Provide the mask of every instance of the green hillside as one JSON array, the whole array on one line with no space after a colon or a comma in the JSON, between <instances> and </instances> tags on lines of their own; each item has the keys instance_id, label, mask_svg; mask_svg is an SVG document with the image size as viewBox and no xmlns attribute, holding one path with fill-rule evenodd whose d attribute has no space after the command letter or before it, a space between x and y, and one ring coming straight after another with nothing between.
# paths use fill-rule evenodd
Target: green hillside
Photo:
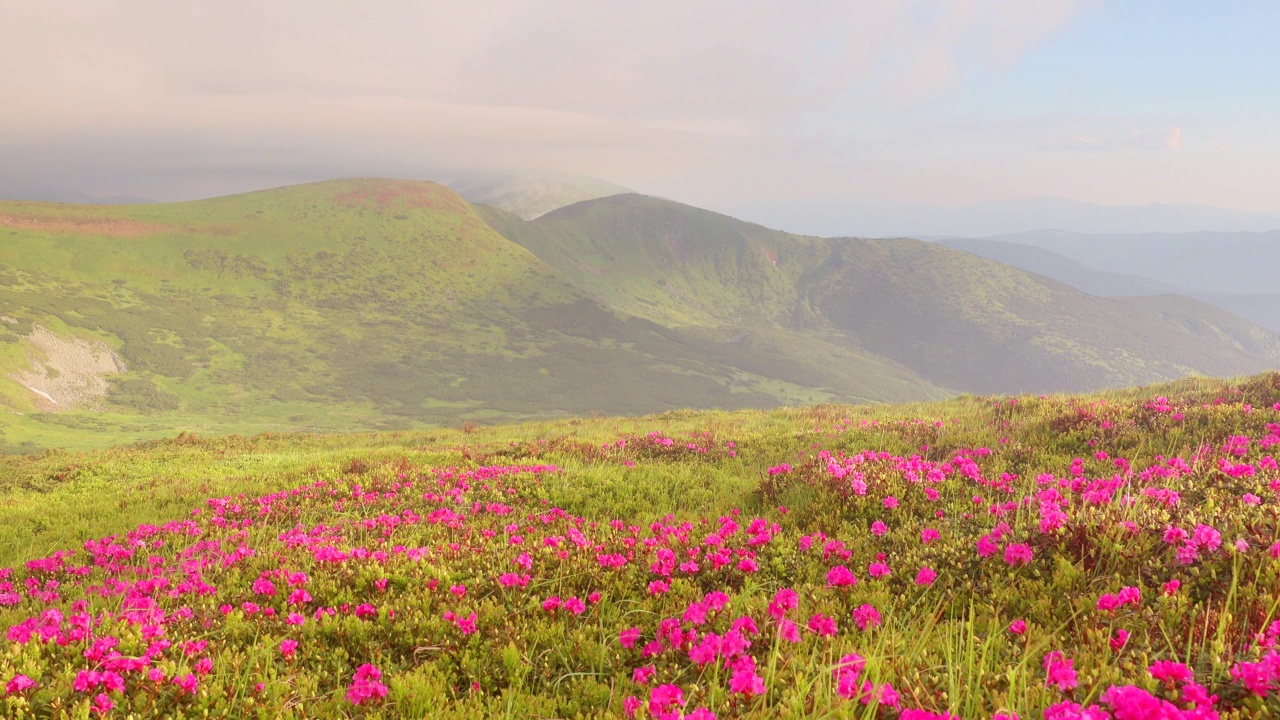
<instances>
[{"instance_id":1,"label":"green hillside","mask_svg":"<svg viewBox=\"0 0 1280 720\"><path fill-rule=\"evenodd\" d=\"M195 202L124 207L0 203L0 314L14 323L0 323L0 396L10 444L93 444L189 430L207 432L394 427L601 412L644 413L675 407L757 407L825 401L899 401L943 396L910 372L878 359L866 360L855 379L846 372L777 362L770 341L697 336L604 308L557 271L489 227L462 198L440 185L417 182L348 179ZM92 346L113 353L128 372L97 378L108 394L55 403L40 396L32 372L50 387Z\"/></svg>"},{"instance_id":2,"label":"green hillside","mask_svg":"<svg viewBox=\"0 0 1280 720\"><path fill-rule=\"evenodd\" d=\"M489 223L613 307L660 322L685 327L747 333L765 328L795 337L861 350L902 364L939 386L970 392L1073 391L1144 383L1194 374L1225 375L1246 373L1280 365L1280 343L1274 335L1213 306L1181 298L1096 298L1046 278L942 246L911 240L826 239L791 235L669 201L635 195L620 195L567 206L528 223L492 208L480 208Z\"/></svg>"},{"instance_id":3,"label":"green hillside","mask_svg":"<svg viewBox=\"0 0 1280 720\"><path fill-rule=\"evenodd\" d=\"M1054 391L1134 384L1194 374L1236 375L1280 365L1277 338L1215 308L1179 298L1098 299L1025 272L935 245L906 240L824 239L791 235L664 200L629 194L577 203L528 222L496 208L474 207L442 184L361 178L332 181L186 203L99 207L26 202L0 204L0 450L25 452L51 446L86 447L174 434L407 428L606 413L639 414L678 408L740 408L836 402L904 402L942 398L950 392Z\"/></svg>"}]
</instances>

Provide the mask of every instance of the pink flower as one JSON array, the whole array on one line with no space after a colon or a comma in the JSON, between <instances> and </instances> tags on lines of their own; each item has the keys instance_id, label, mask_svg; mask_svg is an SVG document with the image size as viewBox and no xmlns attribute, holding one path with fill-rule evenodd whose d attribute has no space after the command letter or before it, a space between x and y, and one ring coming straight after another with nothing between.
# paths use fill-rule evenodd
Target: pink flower
<instances>
[{"instance_id":1,"label":"pink flower","mask_svg":"<svg viewBox=\"0 0 1280 720\"><path fill-rule=\"evenodd\" d=\"M1029 545L1023 544L1011 544L1006 548L1004 558L1006 563L1012 566L1025 565L1030 563L1033 558L1033 552Z\"/></svg>"},{"instance_id":2,"label":"pink flower","mask_svg":"<svg viewBox=\"0 0 1280 720\"><path fill-rule=\"evenodd\" d=\"M698 665L705 665L715 661L721 650L721 640L719 636L713 633L709 633L700 640L697 644L690 647L688 654L691 661Z\"/></svg>"},{"instance_id":3,"label":"pink flower","mask_svg":"<svg viewBox=\"0 0 1280 720\"><path fill-rule=\"evenodd\" d=\"M679 686L671 684L664 684L651 689L648 707L651 715L658 716L676 706L683 706L685 702L683 691Z\"/></svg>"},{"instance_id":4,"label":"pink flower","mask_svg":"<svg viewBox=\"0 0 1280 720\"><path fill-rule=\"evenodd\" d=\"M455 584L450 586L449 591L456 596L460 598L465 596L467 589L465 585L459 584Z\"/></svg>"},{"instance_id":5,"label":"pink flower","mask_svg":"<svg viewBox=\"0 0 1280 720\"><path fill-rule=\"evenodd\" d=\"M938 530L931 528L926 528L921 531L921 542L926 545L931 543L931 542L940 538L940 533Z\"/></svg>"},{"instance_id":6,"label":"pink flower","mask_svg":"<svg viewBox=\"0 0 1280 720\"><path fill-rule=\"evenodd\" d=\"M386 697L388 690L386 686L380 682L382 675L378 668L370 664L363 664L358 668L348 689L346 696L347 700L353 704L360 705L373 699Z\"/></svg>"},{"instance_id":7,"label":"pink flower","mask_svg":"<svg viewBox=\"0 0 1280 720\"><path fill-rule=\"evenodd\" d=\"M280 651L282 656L286 658L290 658L294 655L299 644L295 639L285 639L280 644Z\"/></svg>"},{"instance_id":8,"label":"pink flower","mask_svg":"<svg viewBox=\"0 0 1280 720\"><path fill-rule=\"evenodd\" d=\"M11 695L18 694L36 686L36 682L29 677L23 674L15 674L6 685L6 694Z\"/></svg>"},{"instance_id":9,"label":"pink flower","mask_svg":"<svg viewBox=\"0 0 1280 720\"><path fill-rule=\"evenodd\" d=\"M212 671L213 663L209 657L201 657L195 664L194 669L198 675L207 675Z\"/></svg>"},{"instance_id":10,"label":"pink flower","mask_svg":"<svg viewBox=\"0 0 1280 720\"><path fill-rule=\"evenodd\" d=\"M880 625L882 621L882 616L871 604L864 604L854 610L852 614L855 624L860 631L865 631L869 627L875 627Z\"/></svg>"},{"instance_id":11,"label":"pink flower","mask_svg":"<svg viewBox=\"0 0 1280 720\"><path fill-rule=\"evenodd\" d=\"M1193 680L1194 676L1192 670L1184 664L1171 661L1160 660L1154 663L1149 667L1149 671L1153 678L1169 685L1174 686Z\"/></svg>"},{"instance_id":12,"label":"pink flower","mask_svg":"<svg viewBox=\"0 0 1280 720\"><path fill-rule=\"evenodd\" d=\"M649 680L656 674L656 669L654 665L649 665L637 668L633 672L633 682L638 685L647 685Z\"/></svg>"},{"instance_id":13,"label":"pink flower","mask_svg":"<svg viewBox=\"0 0 1280 720\"><path fill-rule=\"evenodd\" d=\"M937 573L932 568L925 566L920 569L915 579L915 583L918 585L927 586L932 584L937 578Z\"/></svg>"},{"instance_id":14,"label":"pink flower","mask_svg":"<svg viewBox=\"0 0 1280 720\"><path fill-rule=\"evenodd\" d=\"M899 502L897 498L893 496L886 496L883 500L883 506L888 509L894 509L899 506Z\"/></svg>"},{"instance_id":15,"label":"pink flower","mask_svg":"<svg viewBox=\"0 0 1280 720\"><path fill-rule=\"evenodd\" d=\"M1073 667L1073 661L1065 658L1060 651L1052 651L1045 655L1043 663L1046 673L1046 686L1056 685L1060 691L1071 690L1077 686L1077 674Z\"/></svg>"},{"instance_id":16,"label":"pink flower","mask_svg":"<svg viewBox=\"0 0 1280 720\"><path fill-rule=\"evenodd\" d=\"M642 702L637 696L627 696L623 701L623 705L624 713L627 718L634 718L636 711L642 706Z\"/></svg>"},{"instance_id":17,"label":"pink flower","mask_svg":"<svg viewBox=\"0 0 1280 720\"><path fill-rule=\"evenodd\" d=\"M1126 630L1122 628L1121 629L1117 629L1115 637L1110 639L1109 643L1114 652L1119 652L1126 644L1131 634Z\"/></svg>"},{"instance_id":18,"label":"pink flower","mask_svg":"<svg viewBox=\"0 0 1280 720\"><path fill-rule=\"evenodd\" d=\"M837 635L838 629L835 620L821 614L816 614L809 619L808 628L820 637L827 637Z\"/></svg>"},{"instance_id":19,"label":"pink flower","mask_svg":"<svg viewBox=\"0 0 1280 720\"><path fill-rule=\"evenodd\" d=\"M984 535L977 541L977 552L980 557L985 558L999 551L999 546L993 541L990 535Z\"/></svg>"},{"instance_id":20,"label":"pink flower","mask_svg":"<svg viewBox=\"0 0 1280 720\"><path fill-rule=\"evenodd\" d=\"M633 648L638 640L641 636L641 630L637 627L632 627L619 632L619 643L625 648Z\"/></svg>"},{"instance_id":21,"label":"pink flower","mask_svg":"<svg viewBox=\"0 0 1280 720\"><path fill-rule=\"evenodd\" d=\"M755 661L748 655L743 655L735 665L729 683L730 690L735 693L742 694L750 697L764 694L766 690L764 679L755 673Z\"/></svg>"},{"instance_id":22,"label":"pink flower","mask_svg":"<svg viewBox=\"0 0 1280 720\"><path fill-rule=\"evenodd\" d=\"M871 527L872 534L878 537L881 537L888 533L888 528L886 524L880 521L874 521Z\"/></svg>"},{"instance_id":23,"label":"pink flower","mask_svg":"<svg viewBox=\"0 0 1280 720\"><path fill-rule=\"evenodd\" d=\"M477 629L477 617L475 612L471 612L467 618L459 618L455 619L455 624L463 635L469 635L475 633Z\"/></svg>"},{"instance_id":24,"label":"pink flower","mask_svg":"<svg viewBox=\"0 0 1280 720\"><path fill-rule=\"evenodd\" d=\"M196 694L199 682L197 678L194 674L187 674L182 676L174 676L172 682L184 693L192 695Z\"/></svg>"},{"instance_id":25,"label":"pink flower","mask_svg":"<svg viewBox=\"0 0 1280 720\"><path fill-rule=\"evenodd\" d=\"M1008 629L1012 634L1021 636L1026 632L1027 628L1025 620L1021 619L1015 619L1010 625Z\"/></svg>"},{"instance_id":26,"label":"pink flower","mask_svg":"<svg viewBox=\"0 0 1280 720\"><path fill-rule=\"evenodd\" d=\"M837 587L852 586L857 583L857 579L853 572L843 565L838 565L831 568L827 574L826 578L828 586Z\"/></svg>"},{"instance_id":27,"label":"pink flower","mask_svg":"<svg viewBox=\"0 0 1280 720\"><path fill-rule=\"evenodd\" d=\"M787 642L796 643L801 642L801 636L797 625L789 619L784 618L778 622L778 629L779 637Z\"/></svg>"},{"instance_id":28,"label":"pink flower","mask_svg":"<svg viewBox=\"0 0 1280 720\"><path fill-rule=\"evenodd\" d=\"M104 692L94 697L91 706L91 710L101 716L104 716L115 707L114 702Z\"/></svg>"},{"instance_id":29,"label":"pink flower","mask_svg":"<svg viewBox=\"0 0 1280 720\"><path fill-rule=\"evenodd\" d=\"M562 602L559 596L550 596L542 602L541 606L545 612L553 612L561 606Z\"/></svg>"},{"instance_id":30,"label":"pink flower","mask_svg":"<svg viewBox=\"0 0 1280 720\"><path fill-rule=\"evenodd\" d=\"M868 568L868 573L869 577L878 578L887 576L892 573L888 565L882 562L872 562Z\"/></svg>"}]
</instances>

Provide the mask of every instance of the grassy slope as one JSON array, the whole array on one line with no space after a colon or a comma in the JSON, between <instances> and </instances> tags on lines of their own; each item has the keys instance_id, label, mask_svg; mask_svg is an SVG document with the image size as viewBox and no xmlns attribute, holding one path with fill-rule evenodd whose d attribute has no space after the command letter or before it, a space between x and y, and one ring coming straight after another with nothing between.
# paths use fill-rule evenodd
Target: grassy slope
<instances>
[{"instance_id":1,"label":"grassy slope","mask_svg":"<svg viewBox=\"0 0 1280 720\"><path fill-rule=\"evenodd\" d=\"M274 513L226 540L225 548L248 542L258 553L241 567L212 563L205 573L217 596L157 599L168 612L185 603L212 623L174 625L171 638L206 638L216 667L197 698L162 692L163 702L194 715L208 702L212 713L296 717L354 712L342 697L354 667L370 661L382 668L393 693L369 710L369 717L537 715L567 717L615 716L622 696L648 692L630 681L630 668L656 661L661 682L673 682L726 716L725 673L699 674L679 651L651 659L616 649L619 628L641 626L649 639L659 618L676 616L709 589L724 589L732 597L728 618L750 613L764 624L764 605L778 587L795 587L801 594L800 623L816 611L836 618L840 633L828 641L806 634L798 645L754 644L771 693L765 702L740 703L732 713L743 718L877 716L831 694L830 667L844 652L860 653L876 681L891 681L910 705L983 718L1002 708L1030 718L1067 696L1088 705L1109 685L1133 683L1157 691L1145 668L1157 659L1185 662L1236 717L1269 717L1280 705L1250 696L1228 674L1234 661L1258 659L1253 634L1275 619L1276 564L1264 550L1276 538L1273 473L1233 479L1217 471L1217 449L1233 434L1263 435L1280 399L1280 374L1235 381L1199 380L1085 397L1017 398L1017 403L970 396L914 407L825 407L743 412L676 412L638 419L601 418L427 433L171 440L98 452L0 460L0 565L7 566L137 526L210 515L204 498L271 493L324 481L340 495L322 497L301 516ZM352 486L384 491L400 472L548 462L563 468L528 491L528 537L537 579L526 592L494 590L493 576L513 568L501 524L522 519L524 494L502 500L519 508L513 518L474 513L498 532L496 542L415 564L399 561L339 568L300 564L307 554L286 550L276 537L291 526L329 523L340 547L476 542L474 535L430 523L341 535L342 522L435 508L411 491L388 514L375 502L345 502ZM742 509L742 526L758 514L779 525L754 578L677 577L669 596L650 597L647 550L623 574L553 562L536 538L559 530L531 520L551 506L588 518L582 529L603 537L609 517L640 526L693 522L695 544L708 530L697 523ZM981 480L947 479L940 502L925 503L919 484L868 464L869 495L859 498L815 482L766 482L766 468L785 462L796 466L795 478L822 477L818 448L837 454L876 450L937 461L983 447ZM397 619L312 621L299 628L218 615L217 605L251 599L276 607L283 599L252 596L252 579L277 568L311 572L315 605L368 602L397 611ZM1121 493L1134 501L1081 501L1086 480L1063 501L1072 522L1061 532L1040 533L1034 508L996 516L968 500L975 493L996 504L1045 491L1039 472L1067 476L1074 456L1098 485L1120 472L1100 451L1133 463ZM38 643L9 653L6 670L32 673L42 684L32 698L52 704L60 694L87 712L88 694L70 692L70 679L84 663L80 647ZM603 442L652 430L719 448L719 452L640 455L598 451ZM1159 536L1169 524L1190 529L1200 521L1222 530L1223 548L1182 566ZM1004 543L1029 541L1036 547L1032 566L1009 569L999 555L980 563L974 541L1003 519L1013 528ZM481 632L467 639L432 619L461 604L443 590L462 582L481 617ZM579 620L549 615L537 606L544 595L604 590L604 602ZM1058 648L1076 663L1081 687L1068 696L1046 686L1040 657ZM848 560L797 551L801 537L820 531L852 552ZM1105 615L1096 609L1099 595L1139 586L1141 605ZM1193 468L1183 477L1138 478L1139 471L1170 457L1187 458ZM826 570L837 563L851 566L862 581L841 591L824 586ZM849 611L868 602L884 613L880 627L856 631ZM1179 488L1182 503L1169 508L1135 490L1139 486ZM1169 396L1186 419L1151 413L1142 404L1155 395ZM874 581L864 572L876 552L887 552L893 575ZM39 611L28 601L0 612L8 626ZM282 636L301 638L298 658L285 662L276 649ZM913 585L915 568L928 564L940 572L932 587ZM161 661L169 674L186 672L190 663L175 650ZM196 539L175 537L147 554L174 554ZM1122 654L1107 646L1117 627L1133 630ZM119 599L90 597L93 609L118 610ZM941 538L927 547L919 541L922 527L940 529ZM1025 638L1005 631L1013 617L1028 620ZM1258 509L1238 502L1245 491L1264 496ZM867 531L876 518L891 526L883 539ZM1178 577L1182 588L1166 597L1160 584ZM1228 550L1238 536L1254 545L1247 553ZM884 510L883 494L901 497L900 509ZM128 693L116 701L146 704L146 693ZM64 605L81 592L67 576ZM386 593L374 588L374 578L394 578ZM262 679L268 690L250 697L247 688ZM424 590L427 576L441 581L439 593ZM212 527L200 541L231 534ZM483 692L464 692L471 681L482 683ZM1257 447L1241 462L1259 463Z\"/></svg>"},{"instance_id":2,"label":"grassy slope","mask_svg":"<svg viewBox=\"0 0 1280 720\"><path fill-rule=\"evenodd\" d=\"M10 449L25 443L74 446L172 434L180 429L201 432L408 427L429 423L607 412L644 413L675 406L746 407L842 399L899 401L941 395L904 371L841 388L839 373L793 369L772 359L767 339L751 347L722 338L699 337L603 309L551 267L494 231L456 193L432 183L348 179L189 203L120 207L0 203L0 312L23 321L5 332L0 398L9 408L0 423L9 427ZM17 337L33 323L107 342L122 354L134 383L113 394L108 412L32 413L34 399L7 376L26 362Z\"/></svg>"},{"instance_id":3,"label":"grassy slope","mask_svg":"<svg viewBox=\"0 0 1280 720\"><path fill-rule=\"evenodd\" d=\"M1280 361L1280 344L1274 336L1218 309L1179 298L1099 299L1039 276L938 245L909 240L824 239L790 235L676 203L635 195L621 195L568 206L528 223L489 208L480 210L492 225L615 307L662 322L743 331L768 328L874 353L903 365L939 386L977 392L1073 391L1154 381L1196 373L1230 375L1275 367Z\"/></svg>"}]
</instances>

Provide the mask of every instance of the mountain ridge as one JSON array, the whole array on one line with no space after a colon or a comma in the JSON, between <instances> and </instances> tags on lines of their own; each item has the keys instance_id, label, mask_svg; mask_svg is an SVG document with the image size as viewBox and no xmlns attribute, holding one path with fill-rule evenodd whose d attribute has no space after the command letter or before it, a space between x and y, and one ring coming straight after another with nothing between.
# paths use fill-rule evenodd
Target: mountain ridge
<instances>
[{"instance_id":1,"label":"mountain ridge","mask_svg":"<svg viewBox=\"0 0 1280 720\"><path fill-rule=\"evenodd\" d=\"M1009 267L924 242L813 238L775 230L667 200L632 194L582 201L527 222L502 210L471 204L443 184L358 177L188 202L130 206L90 206L0 202L0 314L14 321L0 324L0 444L90 442L90 437L143 438L180 430L205 433L280 430L387 429L606 413L638 414L680 407L742 408L826 402L911 402L962 392L1049 391L1131 384L1193 373L1240 374L1277 363L1276 338L1218 310L1178 302L1104 302ZM43 413L15 375L49 365L29 338L36 325L61 338L101 344L119 356L126 370L106 378L111 388L98 407Z\"/></svg>"}]
</instances>

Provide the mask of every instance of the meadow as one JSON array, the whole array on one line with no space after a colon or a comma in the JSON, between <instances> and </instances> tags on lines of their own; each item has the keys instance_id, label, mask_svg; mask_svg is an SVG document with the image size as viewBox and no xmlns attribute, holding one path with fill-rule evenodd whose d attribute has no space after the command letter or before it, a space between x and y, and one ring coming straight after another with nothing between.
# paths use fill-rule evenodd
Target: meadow
<instances>
[{"instance_id":1,"label":"meadow","mask_svg":"<svg viewBox=\"0 0 1280 720\"><path fill-rule=\"evenodd\" d=\"M1226 381L1204 379L1086 396L961 397L933 404L671 412L638 418L583 418L507 426L348 435L184 436L89 452L0 457L0 625L6 632L0 663L3 715L16 718L275 717L980 718L1264 718L1280 713L1280 467L1280 373Z\"/></svg>"}]
</instances>

